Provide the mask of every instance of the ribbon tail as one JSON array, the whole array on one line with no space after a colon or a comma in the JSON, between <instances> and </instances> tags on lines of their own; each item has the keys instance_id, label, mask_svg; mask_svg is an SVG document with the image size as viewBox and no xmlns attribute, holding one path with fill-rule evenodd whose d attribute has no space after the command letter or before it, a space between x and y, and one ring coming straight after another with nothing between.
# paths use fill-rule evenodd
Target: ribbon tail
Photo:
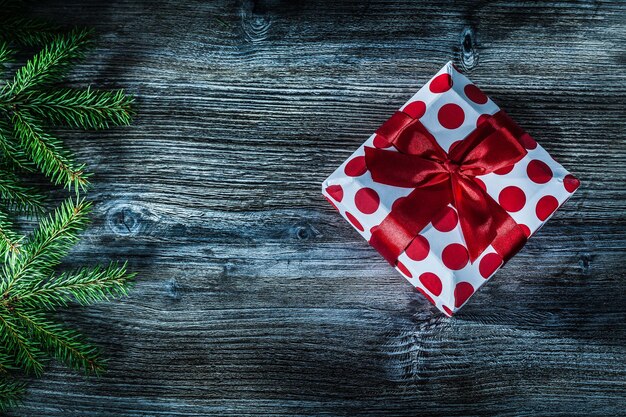
<instances>
[{"instance_id":1,"label":"ribbon tail","mask_svg":"<svg viewBox=\"0 0 626 417\"><path fill-rule=\"evenodd\" d=\"M527 239L522 229L506 211L488 194L473 181L461 179L454 185L455 195L455 205L459 213L460 222L463 234L465 238L470 260L472 263L491 245L505 262L517 253L526 243Z\"/></svg>"},{"instance_id":2,"label":"ribbon tail","mask_svg":"<svg viewBox=\"0 0 626 417\"><path fill-rule=\"evenodd\" d=\"M452 201L449 183L447 180L415 189L407 196L397 202L387 217L373 230L369 243L394 267L397 263L398 257L410 244L424 227L430 223L433 217Z\"/></svg>"},{"instance_id":3,"label":"ribbon tail","mask_svg":"<svg viewBox=\"0 0 626 417\"><path fill-rule=\"evenodd\" d=\"M479 257L497 236L497 231L500 226L502 220L500 216L494 216L494 210L504 210L473 181L455 177L452 180L453 184L454 204L458 212L461 229L465 240L469 255L470 261L473 262Z\"/></svg>"}]
</instances>

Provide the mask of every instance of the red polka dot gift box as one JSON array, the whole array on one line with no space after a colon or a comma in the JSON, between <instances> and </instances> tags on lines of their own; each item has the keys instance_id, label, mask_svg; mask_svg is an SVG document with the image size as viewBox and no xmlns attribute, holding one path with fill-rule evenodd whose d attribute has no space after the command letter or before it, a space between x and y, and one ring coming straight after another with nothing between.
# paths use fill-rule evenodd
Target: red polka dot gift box
<instances>
[{"instance_id":1,"label":"red polka dot gift box","mask_svg":"<svg viewBox=\"0 0 626 417\"><path fill-rule=\"evenodd\" d=\"M436 75L396 112L323 183L323 195L370 244L435 306L449 316L458 311L477 290L506 263L572 194L579 187L579 181L549 155L546 151L475 85L448 62Z\"/></svg>"}]
</instances>

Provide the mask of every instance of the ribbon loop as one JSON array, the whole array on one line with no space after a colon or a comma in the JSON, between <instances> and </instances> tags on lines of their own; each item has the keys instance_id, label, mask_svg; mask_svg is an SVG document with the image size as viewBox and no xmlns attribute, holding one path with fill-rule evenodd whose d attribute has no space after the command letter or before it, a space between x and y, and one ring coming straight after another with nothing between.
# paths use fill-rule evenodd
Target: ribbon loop
<instances>
[{"instance_id":1,"label":"ribbon loop","mask_svg":"<svg viewBox=\"0 0 626 417\"><path fill-rule=\"evenodd\" d=\"M461 229L472 263L491 244L506 261L524 245L526 238L509 214L476 182L474 178L514 164L525 156L527 152L517 139L523 134L523 130L503 112L499 111L484 122L461 142L451 148L448 155L441 147L420 121L398 111L377 130L376 134L383 137L388 144L397 150L390 150L365 147L366 164L374 181L388 185L415 189L395 207L372 234L370 242L394 267L398 257L425 226L448 205L453 205L458 212Z\"/></svg>"}]
</instances>

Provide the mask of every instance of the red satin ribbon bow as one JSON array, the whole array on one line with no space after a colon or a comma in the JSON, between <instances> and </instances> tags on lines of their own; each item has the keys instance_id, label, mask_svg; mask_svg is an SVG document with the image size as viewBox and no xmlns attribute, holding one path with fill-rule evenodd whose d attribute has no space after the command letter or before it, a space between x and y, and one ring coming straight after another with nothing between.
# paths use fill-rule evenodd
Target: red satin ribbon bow
<instances>
[{"instance_id":1,"label":"red satin ribbon bow","mask_svg":"<svg viewBox=\"0 0 626 417\"><path fill-rule=\"evenodd\" d=\"M375 132L396 148L398 152L369 147L365 148L366 164L375 182L389 185L414 189L409 195L396 203L390 213L372 233L370 244L375 248L395 267L398 257L409 245L419 232L450 204L456 208L471 263L475 261L490 244L506 262L526 243L526 237L522 230L504 209L476 182L475 177L512 165L524 157L527 152L517 139L525 132L501 110L479 125L468 137L452 146L448 154L441 148L434 138L418 120L398 111Z\"/></svg>"}]
</instances>

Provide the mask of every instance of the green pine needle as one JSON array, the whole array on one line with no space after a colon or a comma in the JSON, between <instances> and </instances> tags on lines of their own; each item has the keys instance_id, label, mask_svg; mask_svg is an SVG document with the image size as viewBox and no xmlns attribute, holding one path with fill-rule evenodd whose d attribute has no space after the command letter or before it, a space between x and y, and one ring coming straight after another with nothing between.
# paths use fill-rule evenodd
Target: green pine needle
<instances>
[{"instance_id":1,"label":"green pine needle","mask_svg":"<svg viewBox=\"0 0 626 417\"><path fill-rule=\"evenodd\" d=\"M133 101L132 97L124 94L123 90L111 91L100 91L87 88L86 90L64 89L57 89L50 91L38 91L28 94L23 100L22 108L26 109L31 114L46 120L55 125L65 126L88 129L104 129L112 126L129 125L132 114L131 105Z\"/></svg>"},{"instance_id":2,"label":"green pine needle","mask_svg":"<svg viewBox=\"0 0 626 417\"><path fill-rule=\"evenodd\" d=\"M43 371L45 356L41 349L27 337L28 332L14 315L14 308L3 305L0 308L0 344L8 352L14 355L15 361L17 365L28 373L33 373L39 376Z\"/></svg>"},{"instance_id":3,"label":"green pine needle","mask_svg":"<svg viewBox=\"0 0 626 417\"><path fill-rule=\"evenodd\" d=\"M12 119L14 130L13 134L19 141L20 146L30 157L44 174L50 178L53 183L57 185L61 184L68 188L78 188L85 189L89 183L88 179L89 175L84 170L84 165L78 165L74 162L71 153L64 148L60 140L44 131L43 129L34 118L26 113L20 112L15 112Z\"/></svg>"},{"instance_id":4,"label":"green pine needle","mask_svg":"<svg viewBox=\"0 0 626 417\"><path fill-rule=\"evenodd\" d=\"M25 393L25 385L23 382L10 378L3 374L0 378L0 411L5 411L11 408L13 408L20 404L21 399Z\"/></svg>"},{"instance_id":5,"label":"green pine needle","mask_svg":"<svg viewBox=\"0 0 626 417\"><path fill-rule=\"evenodd\" d=\"M40 219L38 227L23 245L22 254L12 261L5 273L5 284L0 284L0 288L6 292L6 288L11 289L12 285L24 279L32 280L39 279L46 279L60 263L62 259L78 240L78 234L83 231L88 223L88 215L91 209L91 203L81 200L76 203L70 198L60 205L49 217Z\"/></svg>"},{"instance_id":6,"label":"green pine needle","mask_svg":"<svg viewBox=\"0 0 626 417\"><path fill-rule=\"evenodd\" d=\"M129 283L135 275L127 273L126 264L120 265L114 262L105 267L98 266L90 268L83 268L71 273L64 273L44 281L28 281L23 284L16 285L14 291L16 304L32 307L40 307L51 309L67 306L70 302L75 302L81 305L88 305L98 302L126 296L128 292Z\"/></svg>"},{"instance_id":7,"label":"green pine needle","mask_svg":"<svg viewBox=\"0 0 626 417\"><path fill-rule=\"evenodd\" d=\"M12 211L18 211L24 213L30 214L43 213L43 207L44 197L33 188L21 185L19 178L12 172L0 168L0 200L5 207L7 207Z\"/></svg>"},{"instance_id":8,"label":"green pine needle","mask_svg":"<svg viewBox=\"0 0 626 417\"><path fill-rule=\"evenodd\" d=\"M2 27L0 34L0 38L7 42L15 43L22 46L26 46L30 47L43 45L52 41L59 33L61 27L41 20L24 17L16 18L8 14L0 18L0 27Z\"/></svg>"},{"instance_id":9,"label":"green pine needle","mask_svg":"<svg viewBox=\"0 0 626 417\"><path fill-rule=\"evenodd\" d=\"M86 49L91 46L93 31L84 29L75 29L67 34L55 36L52 42L49 43L23 67L18 70L12 82L7 86L7 92L14 96L18 95L34 87L48 84L52 82L59 82L71 67L74 60L83 58Z\"/></svg>"},{"instance_id":10,"label":"green pine needle","mask_svg":"<svg viewBox=\"0 0 626 417\"><path fill-rule=\"evenodd\" d=\"M2 66L6 63L11 61L13 57L13 52L9 47L8 43L0 40L0 66Z\"/></svg>"},{"instance_id":11,"label":"green pine needle","mask_svg":"<svg viewBox=\"0 0 626 417\"><path fill-rule=\"evenodd\" d=\"M34 339L38 342L40 347L57 359L73 369L98 374L104 369L104 362L100 359L98 349L89 343L75 330L69 329L58 323L52 320L45 314L37 310L25 308L15 308L13 314L30 333Z\"/></svg>"},{"instance_id":12,"label":"green pine needle","mask_svg":"<svg viewBox=\"0 0 626 417\"><path fill-rule=\"evenodd\" d=\"M0 164L6 168L18 168L24 171L32 172L35 164L29 159L28 154L17 145L17 141L12 137L12 129L6 121L0 120Z\"/></svg>"},{"instance_id":13,"label":"green pine needle","mask_svg":"<svg viewBox=\"0 0 626 417\"><path fill-rule=\"evenodd\" d=\"M15 366L13 359L13 356L9 354L5 351L0 351L0 377L4 374L17 369Z\"/></svg>"},{"instance_id":14,"label":"green pine needle","mask_svg":"<svg viewBox=\"0 0 626 417\"><path fill-rule=\"evenodd\" d=\"M21 238L18 234L14 232L14 224L9 220L9 216L0 209L0 257L6 259L10 255L19 253L21 244Z\"/></svg>"}]
</instances>

